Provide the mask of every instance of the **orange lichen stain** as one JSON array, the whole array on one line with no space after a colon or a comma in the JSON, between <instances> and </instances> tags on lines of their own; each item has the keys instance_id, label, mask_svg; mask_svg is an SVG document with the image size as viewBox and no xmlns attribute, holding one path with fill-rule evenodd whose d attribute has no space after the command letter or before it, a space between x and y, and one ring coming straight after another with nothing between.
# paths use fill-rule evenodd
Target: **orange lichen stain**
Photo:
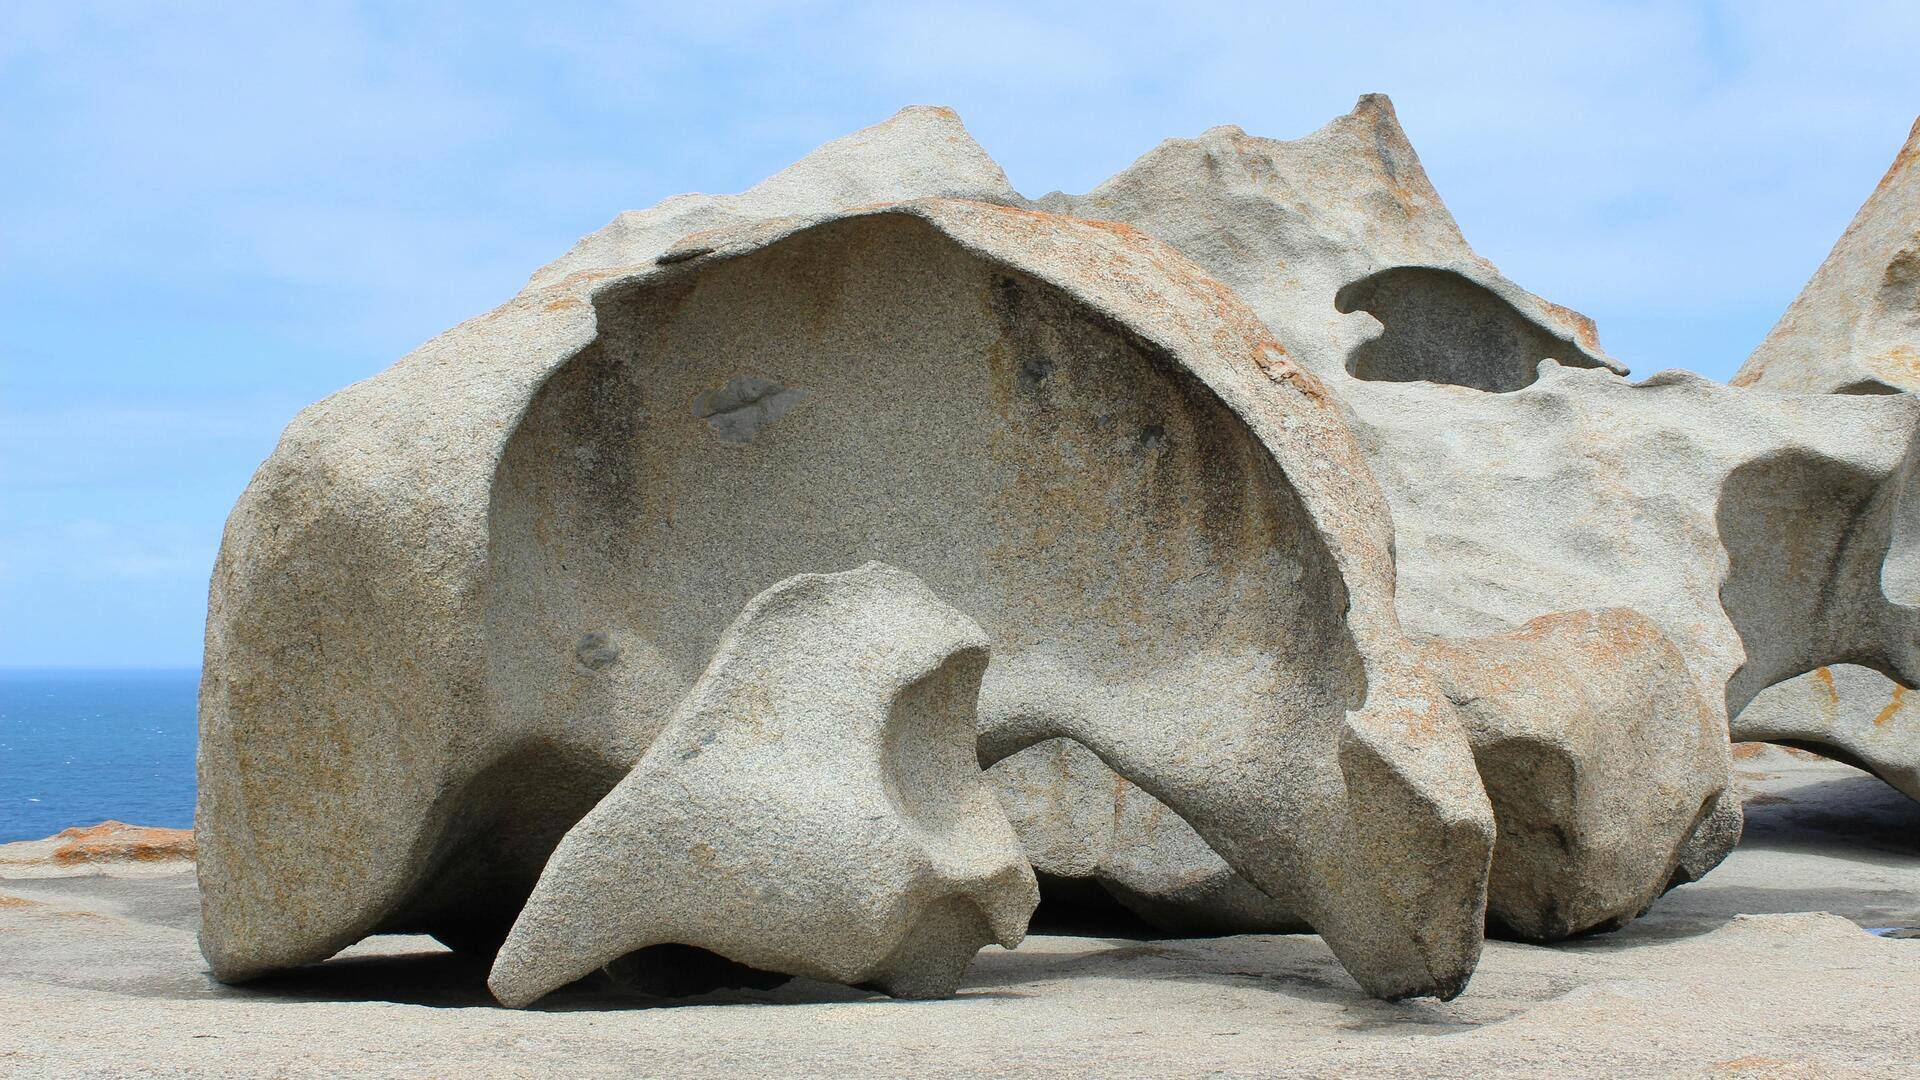
<instances>
[{"instance_id":1,"label":"orange lichen stain","mask_svg":"<svg viewBox=\"0 0 1920 1080\"><path fill-rule=\"evenodd\" d=\"M1920 352L1910 345L1900 344L1871 359L1867 366L1876 373L1899 385L1912 385L1920 382Z\"/></svg>"},{"instance_id":2,"label":"orange lichen stain","mask_svg":"<svg viewBox=\"0 0 1920 1080\"><path fill-rule=\"evenodd\" d=\"M1572 330L1576 342L1587 350L1597 352L1600 348L1598 337L1597 326L1592 318L1573 309L1549 301L1541 300L1541 306Z\"/></svg>"},{"instance_id":3,"label":"orange lichen stain","mask_svg":"<svg viewBox=\"0 0 1920 1080\"><path fill-rule=\"evenodd\" d=\"M1837 689L1830 668L1823 666L1815 670L1815 679L1821 687L1828 699L1829 703L1837 705L1838 699Z\"/></svg>"},{"instance_id":4,"label":"orange lichen stain","mask_svg":"<svg viewBox=\"0 0 1920 1080\"><path fill-rule=\"evenodd\" d=\"M1736 760L1748 760L1760 757L1770 753L1781 753L1794 758L1809 761L1817 761L1824 760L1821 756L1812 752L1792 747L1762 742L1742 742L1733 744L1732 757Z\"/></svg>"},{"instance_id":5,"label":"orange lichen stain","mask_svg":"<svg viewBox=\"0 0 1920 1080\"><path fill-rule=\"evenodd\" d=\"M1873 722L1877 725L1885 725L1902 708L1904 696L1907 692L1907 688L1896 685L1893 689L1889 702L1876 716Z\"/></svg>"},{"instance_id":6,"label":"orange lichen stain","mask_svg":"<svg viewBox=\"0 0 1920 1080\"><path fill-rule=\"evenodd\" d=\"M620 276L624 271L618 267L610 269L598 269L578 271L568 275L552 287L559 289L567 289L576 291L580 285L598 283Z\"/></svg>"},{"instance_id":7,"label":"orange lichen stain","mask_svg":"<svg viewBox=\"0 0 1920 1080\"><path fill-rule=\"evenodd\" d=\"M191 860L196 855L192 830L143 827L110 820L93 826L68 828L54 838L65 842L52 853L52 861L59 866L114 861L154 862L176 860Z\"/></svg>"},{"instance_id":8,"label":"orange lichen stain","mask_svg":"<svg viewBox=\"0 0 1920 1080\"><path fill-rule=\"evenodd\" d=\"M39 906L38 902L24 898L10 895L0 894L0 910L9 909L18 909Z\"/></svg>"}]
</instances>

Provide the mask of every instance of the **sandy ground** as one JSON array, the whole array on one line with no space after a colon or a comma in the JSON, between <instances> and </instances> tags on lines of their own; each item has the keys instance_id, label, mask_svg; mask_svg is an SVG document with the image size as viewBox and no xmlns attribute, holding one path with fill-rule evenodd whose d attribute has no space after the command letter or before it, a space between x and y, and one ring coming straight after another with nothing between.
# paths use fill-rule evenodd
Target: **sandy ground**
<instances>
[{"instance_id":1,"label":"sandy ground","mask_svg":"<svg viewBox=\"0 0 1920 1080\"><path fill-rule=\"evenodd\" d=\"M1920 939L1867 931L1920 927L1920 804L1847 767L1771 752L1739 762L1749 794L1747 839L1706 881L1674 891L1630 929L1547 948L1491 941L1474 981L1456 1002L1382 1003L1363 997L1314 936L1276 936L1164 941L1035 935L1017 951L986 950L956 1000L908 1003L803 980L771 992L739 992L664 1003L575 988L521 1013L492 1006L480 968L419 937L375 938L321 965L240 989L212 983L196 950L197 896L190 870L0 879L0 1075L713 1076L1015 1075L1276 1076L1659 1076L1792 1077L1920 1075Z\"/></svg>"}]
</instances>

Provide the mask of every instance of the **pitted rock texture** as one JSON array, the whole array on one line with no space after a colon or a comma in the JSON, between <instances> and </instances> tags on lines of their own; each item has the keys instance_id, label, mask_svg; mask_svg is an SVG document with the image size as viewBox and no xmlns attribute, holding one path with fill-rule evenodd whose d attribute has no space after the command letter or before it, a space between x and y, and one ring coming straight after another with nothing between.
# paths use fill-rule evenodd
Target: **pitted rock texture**
<instances>
[{"instance_id":1,"label":"pitted rock texture","mask_svg":"<svg viewBox=\"0 0 1920 1080\"><path fill-rule=\"evenodd\" d=\"M1731 381L1733 385L1786 393L1877 394L1920 390L1920 120L1916 123L1891 166L1805 288Z\"/></svg>"},{"instance_id":2,"label":"pitted rock texture","mask_svg":"<svg viewBox=\"0 0 1920 1080\"><path fill-rule=\"evenodd\" d=\"M1233 126L1213 128L1195 139L1170 139L1085 195L1050 194L1034 204L1055 213L1130 224L1177 248L1227 285L1265 319L1296 360L1337 387L1356 381L1431 381L1504 392L1532 383L1541 360L1624 373L1626 369L1602 352L1592 320L1522 290L1472 250L1428 178L1385 96L1367 95L1348 113L1301 140L1283 141L1254 137Z\"/></svg>"},{"instance_id":3,"label":"pitted rock texture","mask_svg":"<svg viewBox=\"0 0 1920 1080\"><path fill-rule=\"evenodd\" d=\"M1875 394L1920 391L1920 121L1916 124L1896 159L1816 274L1733 380L1735 386L1790 393ZM1920 798L1920 729L1905 703L1907 687L1874 669L1834 663L1762 692L1737 718L1740 737L1808 746L1869 769L1912 797Z\"/></svg>"},{"instance_id":4,"label":"pitted rock texture","mask_svg":"<svg viewBox=\"0 0 1920 1080\"><path fill-rule=\"evenodd\" d=\"M1493 823L1463 729L1398 626L1388 513L1336 401L1225 287L1141 231L974 201L933 199L757 219L656 246L622 225L576 249L573 267L299 416L233 512L214 577L202 702L203 946L216 974L229 981L316 959L379 930L418 930L478 952L503 942L555 845L643 759L749 599L793 575L881 559L914 575L982 628L994 647L978 703L985 763L1054 737L1075 738L1179 814L1242 874L1304 916L1365 988L1381 996L1458 993L1479 955ZM766 401L771 383L797 394L777 418L722 431L711 420ZM928 162L957 151L949 127ZM897 145L891 134L867 132L859 146Z\"/></svg>"},{"instance_id":5,"label":"pitted rock texture","mask_svg":"<svg viewBox=\"0 0 1920 1080\"><path fill-rule=\"evenodd\" d=\"M1383 98L1364 98L1354 112L1303 139L1281 143L1219 128L1195 140L1171 140L1085 197L1048 196L1045 206L1134 225L1181 250L1246 299L1303 365L1322 374L1345 410L1394 511L1400 614L1409 630L1454 638L1495 633L1557 611L1621 606L1647 614L1676 642L1705 692L1735 717L1760 690L1828 663L1857 661L1912 679L1916 671L1911 501L1915 408L1907 396L1797 398L1726 387L1680 371L1629 384L1601 351L1589 320L1518 290L1468 249ZM1881 221L1912 187L1906 151L1867 216Z\"/></svg>"},{"instance_id":6,"label":"pitted rock texture","mask_svg":"<svg viewBox=\"0 0 1920 1080\"><path fill-rule=\"evenodd\" d=\"M1138 227L1182 251L1245 298L1302 364L1322 374L1344 408L1394 511L1401 616L1412 631L1454 637L1494 633L1558 611L1621 606L1648 614L1676 641L1708 693L1729 697L1734 712L1761 689L1847 652L1901 666L1910 652L1905 532L1895 526L1916 416L1907 400L1800 400L1728 388L1680 371L1629 384L1600 349L1590 320L1522 292L1468 249L1383 98L1371 97L1320 131L1292 143L1250 137L1230 128L1167 143L1085 197L1048 196L1044 205ZM1355 377L1351 369L1380 351L1428 355L1436 368L1421 379ZM1767 551L1789 552L1788 581L1767 583ZM1472 288L1485 293L1476 316L1459 315ZM1873 580L1884 561L1891 578L1885 591ZM1388 344L1403 333L1424 346ZM1722 608L1722 583L1739 593Z\"/></svg>"},{"instance_id":7,"label":"pitted rock texture","mask_svg":"<svg viewBox=\"0 0 1920 1080\"><path fill-rule=\"evenodd\" d=\"M1320 131L1291 143L1251 137L1232 127L1165 143L1086 196L1048 195L1037 206L1135 226L1181 250L1250 303L1302 365L1320 374L1343 407L1394 511L1399 616L1410 630L1458 641L1502 633L1558 611L1620 607L1646 613L1679 650L1718 721L1745 735L1743 710L1757 693L1824 664L1857 660L1914 679L1913 575L1920 570L1908 541L1916 410L1908 397L1801 399L1753 392L1673 371L1634 385L1602 350L1590 320L1522 291L1469 249L1383 97L1371 97ZM1117 855L1167 867L1165 899L1208 882L1193 915L1218 918L1218 863L1159 825L1105 836L1097 866L1118 866ZM1737 806L1723 797L1681 850L1674 880L1697 879L1739 835ZM1912 188L1906 151L1864 218L1885 222ZM1020 786L1043 791L1063 780L1098 791L1112 777L1045 776L1037 758L1024 766ZM1057 856L1062 847L1046 816L1016 817L1026 843ZM1121 896L1121 881L1100 869L1087 871ZM1127 906L1167 930L1137 898ZM1846 759L1844 737L1822 742ZM1238 925L1262 928L1266 913Z\"/></svg>"},{"instance_id":8,"label":"pitted rock texture","mask_svg":"<svg viewBox=\"0 0 1920 1080\"><path fill-rule=\"evenodd\" d=\"M1038 897L1034 876L976 763L974 706L989 650L982 630L908 574L875 562L852 572L791 577L754 598L723 636L712 662L631 773L561 840L494 963L488 984L502 1003L520 1007L621 957L660 945L691 945L761 970L878 987L901 997L950 996L975 953L985 944L1018 945Z\"/></svg>"}]
</instances>

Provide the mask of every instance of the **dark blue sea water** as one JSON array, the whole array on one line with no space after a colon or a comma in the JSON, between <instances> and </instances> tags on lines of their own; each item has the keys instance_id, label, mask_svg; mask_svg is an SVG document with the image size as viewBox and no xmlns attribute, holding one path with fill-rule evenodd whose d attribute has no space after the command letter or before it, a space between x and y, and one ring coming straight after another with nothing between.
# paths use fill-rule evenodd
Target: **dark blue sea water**
<instances>
[{"instance_id":1,"label":"dark blue sea water","mask_svg":"<svg viewBox=\"0 0 1920 1080\"><path fill-rule=\"evenodd\" d=\"M0 842L44 837L68 827L115 819L148 826L186 827L192 824L195 790L197 670L151 671L0 670Z\"/></svg>"}]
</instances>

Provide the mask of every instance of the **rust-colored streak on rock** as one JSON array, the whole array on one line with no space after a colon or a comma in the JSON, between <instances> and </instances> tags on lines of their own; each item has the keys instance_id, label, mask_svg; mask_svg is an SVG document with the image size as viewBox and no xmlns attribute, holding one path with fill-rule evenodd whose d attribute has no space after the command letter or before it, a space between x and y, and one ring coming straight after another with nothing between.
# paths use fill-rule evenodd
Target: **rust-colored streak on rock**
<instances>
[{"instance_id":1,"label":"rust-colored streak on rock","mask_svg":"<svg viewBox=\"0 0 1920 1080\"><path fill-rule=\"evenodd\" d=\"M1781 754L1804 761L1818 761L1825 760L1818 754L1797 748L1770 743L1749 741L1733 743L1732 756L1735 760L1746 761L1763 757L1772 754Z\"/></svg>"},{"instance_id":2,"label":"rust-colored streak on rock","mask_svg":"<svg viewBox=\"0 0 1920 1080\"><path fill-rule=\"evenodd\" d=\"M1884 725L1898 713L1902 707L1907 688L1895 685L1892 690L1889 702L1873 719L1876 726Z\"/></svg>"},{"instance_id":3,"label":"rust-colored streak on rock","mask_svg":"<svg viewBox=\"0 0 1920 1080\"><path fill-rule=\"evenodd\" d=\"M1600 347L1596 324L1592 318L1575 310L1550 301L1540 300L1541 306L1551 314L1563 321L1564 325L1573 332L1576 343L1589 350L1598 351Z\"/></svg>"},{"instance_id":4,"label":"rust-colored streak on rock","mask_svg":"<svg viewBox=\"0 0 1920 1080\"><path fill-rule=\"evenodd\" d=\"M1828 699L1830 703L1837 706L1838 700L1838 694L1830 668L1823 666L1816 670L1815 677Z\"/></svg>"},{"instance_id":5,"label":"rust-colored streak on rock","mask_svg":"<svg viewBox=\"0 0 1920 1080\"><path fill-rule=\"evenodd\" d=\"M1908 344L1898 344L1868 361L1872 367L1901 386L1920 382L1920 351Z\"/></svg>"}]
</instances>

